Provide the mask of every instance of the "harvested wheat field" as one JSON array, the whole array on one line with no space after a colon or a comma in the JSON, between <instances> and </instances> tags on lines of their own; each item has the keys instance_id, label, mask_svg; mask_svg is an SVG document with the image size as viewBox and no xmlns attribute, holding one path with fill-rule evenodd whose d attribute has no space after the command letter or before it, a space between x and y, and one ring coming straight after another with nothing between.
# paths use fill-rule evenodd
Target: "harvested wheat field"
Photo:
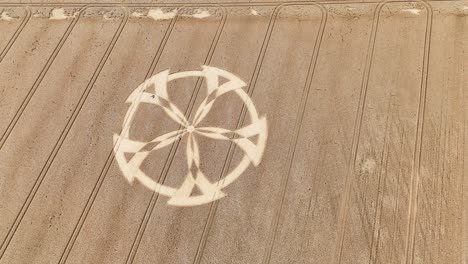
<instances>
[{"instance_id":1,"label":"harvested wheat field","mask_svg":"<svg viewBox=\"0 0 468 264\"><path fill-rule=\"evenodd\" d=\"M468 1L439 1L213 2L101 3L0 2L0 264L64 263L177 263L292 263L343 264L377 263L468 264L468 189L467 168L468 148L465 144L468 105Z\"/></svg>"}]
</instances>

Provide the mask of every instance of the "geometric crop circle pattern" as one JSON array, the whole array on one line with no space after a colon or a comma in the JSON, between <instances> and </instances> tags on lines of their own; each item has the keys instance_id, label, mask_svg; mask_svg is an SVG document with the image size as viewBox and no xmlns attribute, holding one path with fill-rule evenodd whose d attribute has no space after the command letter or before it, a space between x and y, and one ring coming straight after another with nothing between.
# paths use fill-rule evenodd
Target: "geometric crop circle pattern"
<instances>
[{"instance_id":1,"label":"geometric crop circle pattern","mask_svg":"<svg viewBox=\"0 0 468 264\"><path fill-rule=\"evenodd\" d=\"M191 206L209 203L227 195L221 190L233 182L252 164L257 167L260 162L265 148L267 137L267 124L266 117L259 117L256 109L251 99L246 92L242 89L246 84L236 76L226 71L213 67L203 66L201 71L184 71L170 74L169 70L163 71L151 77L133 91L126 101L130 105L125 117L120 135L114 135L114 150L115 158L123 174L129 182L133 183L135 179L151 190L170 198L168 204L178 206ZM155 181L139 168L150 153L169 146L182 137L187 137L186 143L187 174L181 185L177 187L170 187ZM215 140L231 141L237 145L243 154L239 164L217 182L210 182L200 168L200 161L198 137L205 137ZM141 103L151 104L160 108L175 122L179 124L181 129L163 134L147 142L137 141L130 139L129 132L138 108ZM231 130L219 127L202 127L198 126L210 111L215 101L223 99L223 94L234 93L238 95L245 106L250 117L250 123L239 129ZM205 77L206 89L206 96L190 120L174 105L168 95L167 83L173 80L188 77ZM194 188L199 188L201 195L192 195ZM227 81L220 85L220 76ZM125 154L130 154L131 158L127 159Z\"/></svg>"}]
</instances>

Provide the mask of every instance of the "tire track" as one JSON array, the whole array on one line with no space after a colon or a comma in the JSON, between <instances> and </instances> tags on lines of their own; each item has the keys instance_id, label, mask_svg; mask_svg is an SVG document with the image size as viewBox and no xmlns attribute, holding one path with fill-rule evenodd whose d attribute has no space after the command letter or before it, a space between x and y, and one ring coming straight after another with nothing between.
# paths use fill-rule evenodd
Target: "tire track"
<instances>
[{"instance_id":1,"label":"tire track","mask_svg":"<svg viewBox=\"0 0 468 264\"><path fill-rule=\"evenodd\" d=\"M354 171L354 165L356 161L360 135L366 99L370 73L375 45L376 38L376 34L378 27L380 12L386 2L381 2L374 10L371 33L366 56L366 60L362 82L358 107L356 114L353 136L351 144L351 154L348 163L348 171L346 175L344 191L339 212L338 226L337 253L334 263L341 263L344 240L349 201L351 197L351 190L354 182L352 178Z\"/></svg>"},{"instance_id":2,"label":"tire track","mask_svg":"<svg viewBox=\"0 0 468 264\"><path fill-rule=\"evenodd\" d=\"M143 236L147 225L150 219L155 206L159 196L158 192L153 192L151 199L137 233L126 261L126 263L133 263ZM222 11L222 17L210 47L206 58L204 64L209 64L213 56L216 47L219 41L220 37L226 23L227 15L225 8L220 8ZM158 182L164 183L166 177L168 173L170 167L179 145L180 141L177 141L171 145L170 152L166 160L161 174L158 180ZM201 86L203 82L203 78L198 78L194 91L190 99L189 104L184 114L186 116L192 112L195 101ZM179 129L181 128L179 125Z\"/></svg>"},{"instance_id":3,"label":"tire track","mask_svg":"<svg viewBox=\"0 0 468 264\"><path fill-rule=\"evenodd\" d=\"M26 6L26 7L23 8L26 10L26 15L23 19L21 23L15 31L14 33L0 54L0 63L1 63L9 51L12 46L16 41L18 37L21 33L26 25L29 21L31 17L32 14L30 8Z\"/></svg>"},{"instance_id":4,"label":"tire track","mask_svg":"<svg viewBox=\"0 0 468 264\"><path fill-rule=\"evenodd\" d=\"M0 259L2 258L6 250L22 220L34 198L41 184L68 134L84 104L99 75L116 43L128 19L128 13L126 11L125 16L121 22L111 41L92 76L77 105L73 111L70 118L67 123L47 160L34 184L18 214L16 217L12 226L8 231L7 235L0 247ZM78 18L73 21L70 25L75 25L79 18L87 8L83 8L79 12ZM71 30L67 32L71 33Z\"/></svg>"},{"instance_id":5,"label":"tire track","mask_svg":"<svg viewBox=\"0 0 468 264\"><path fill-rule=\"evenodd\" d=\"M270 263L273 248L275 243L279 222L286 193L287 186L291 171L297 145L299 134L301 130L303 120L313 78L315 73L315 69L317 62L328 17L328 10L322 5L314 3L310 3L308 4L319 8L321 12L321 16L320 27L317 33L315 44L314 42L313 52L309 66L307 76L298 110L292 141L288 152L287 161L288 165L287 173L282 177L280 187L281 193L281 197L275 208L273 222L269 234L267 250L264 256L262 263ZM288 3L287 6L296 5L292 3Z\"/></svg>"},{"instance_id":6,"label":"tire track","mask_svg":"<svg viewBox=\"0 0 468 264\"><path fill-rule=\"evenodd\" d=\"M383 198L381 194L384 188L383 172L388 163L390 148L389 138L391 135L391 128L393 116L392 117L393 103L393 96L391 96L388 104L386 121L384 133L385 133L383 144L381 161L380 166L378 181L378 185L376 201L377 201L376 206L377 208L374 215L373 224L372 228L373 234L371 240L370 249L369 264L377 262L378 247L380 232L381 217L381 213L383 205ZM385 174L387 174L387 170L385 170Z\"/></svg>"},{"instance_id":7,"label":"tire track","mask_svg":"<svg viewBox=\"0 0 468 264\"><path fill-rule=\"evenodd\" d=\"M426 29L425 56L424 55L422 75L420 105L418 112L418 117L417 136L415 144L415 159L413 163L415 167L419 168L420 159L422 130L421 126L423 119L420 112L424 112L425 98L427 82L427 61L426 57L428 50L428 41L430 38L430 30L427 29L431 27L429 21L432 21L432 8L424 2L418 1L405 1L391 0L381 2L374 11L373 23L365 71L359 104L358 117L358 123L354 133L352 147L352 156L350 160L348 172L345 185L345 193L343 197L340 213L339 225L338 250L337 258L335 263L341 263L343 251L345 233L350 201L350 197L354 183L353 177L360 137L362 123L370 73L372 67L372 63L376 37L381 10L387 3L401 3L414 2L421 3L426 9L428 14L427 18L428 22ZM411 263L409 259L409 254L413 255L413 250L414 246L409 246L414 244L414 224L412 228L409 222L415 223L415 212L416 194L419 175L415 178L413 174L419 174L419 171L415 172L413 167L411 190L410 191L410 208L408 222L408 231L405 252L406 258L405 263Z\"/></svg>"},{"instance_id":8,"label":"tire track","mask_svg":"<svg viewBox=\"0 0 468 264\"><path fill-rule=\"evenodd\" d=\"M250 84L247 90L247 94L251 97L257 81L259 74L271 36L273 30L275 25L277 16L280 9L281 5L278 5L273 11L272 15L270 18L266 33L261 47L260 52L255 65L253 74L251 78ZM219 200L213 201L210 206L210 210L198 245L197 250L193 263L200 263L205 248L208 235L210 231L211 227L219 202ZM228 162L232 159L235 148L235 144L231 140L228 150L228 154L223 165L222 171L220 177L226 174L226 171L229 167ZM236 130L240 128L246 114L246 110L245 105L242 105L241 112L236 125Z\"/></svg>"},{"instance_id":9,"label":"tire track","mask_svg":"<svg viewBox=\"0 0 468 264\"><path fill-rule=\"evenodd\" d=\"M421 81L421 88L419 106L417 117L417 122L416 139L414 153L413 166L411 178L410 200L409 207L407 231L407 236L405 248L405 263L409 264L414 262L415 235L417 214L418 187L420 178L422 149L422 142L424 130L424 126L426 106L428 75L429 65L430 47L432 28L433 9L429 4L423 1L416 1L424 6L427 14L423 63Z\"/></svg>"},{"instance_id":10,"label":"tire track","mask_svg":"<svg viewBox=\"0 0 468 264\"><path fill-rule=\"evenodd\" d=\"M34 95L41 83L51 66L64 44L73 30L75 26L78 22L83 12L87 7L82 7L79 11L78 17L73 19L62 36L59 42L55 48L52 54L47 61L45 65L39 74L32 87L21 104L19 108L10 122L6 129L0 137L0 149L2 148L12 131L15 126L22 115L25 109Z\"/></svg>"},{"instance_id":11,"label":"tire track","mask_svg":"<svg viewBox=\"0 0 468 264\"><path fill-rule=\"evenodd\" d=\"M97 180L89 198L81 215L75 226L63 252L59 261L59 263L65 263L67 260L83 226L100 189L109 170L112 164L114 157L114 153L113 148L110 152L102 170ZM145 76L145 80L150 77L153 73L156 66L159 60L175 25L176 18L174 18L168 26L166 30L159 46L157 50L150 66Z\"/></svg>"}]
</instances>

